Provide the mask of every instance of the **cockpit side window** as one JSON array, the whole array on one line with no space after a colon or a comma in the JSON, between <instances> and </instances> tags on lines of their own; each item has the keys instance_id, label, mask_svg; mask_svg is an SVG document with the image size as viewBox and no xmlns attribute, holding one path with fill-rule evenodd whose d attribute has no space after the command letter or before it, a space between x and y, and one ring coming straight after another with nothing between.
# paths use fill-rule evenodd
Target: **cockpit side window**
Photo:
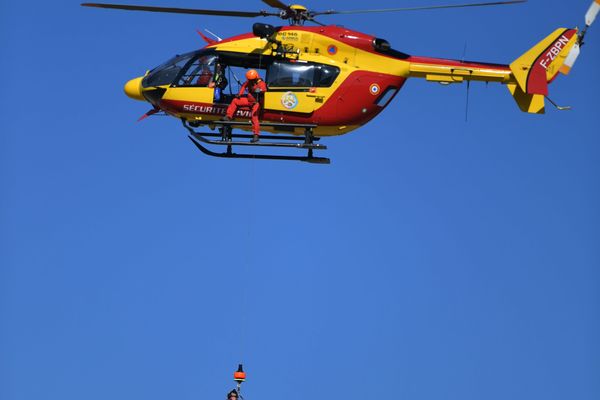
<instances>
[{"instance_id":1,"label":"cockpit side window","mask_svg":"<svg viewBox=\"0 0 600 400\"><path fill-rule=\"evenodd\" d=\"M177 86L188 86L207 87L213 80L215 72L215 68L217 61L217 55L201 55L190 64L186 66L178 81Z\"/></svg>"}]
</instances>

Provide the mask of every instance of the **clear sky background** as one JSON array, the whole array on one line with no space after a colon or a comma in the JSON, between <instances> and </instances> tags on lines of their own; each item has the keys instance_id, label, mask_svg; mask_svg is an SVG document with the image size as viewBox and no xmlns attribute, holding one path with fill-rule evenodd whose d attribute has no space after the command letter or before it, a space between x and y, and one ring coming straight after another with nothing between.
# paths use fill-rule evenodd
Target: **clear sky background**
<instances>
[{"instance_id":1,"label":"clear sky background","mask_svg":"<svg viewBox=\"0 0 600 400\"><path fill-rule=\"evenodd\" d=\"M176 54L204 46L194 30L207 28L224 37L249 31L254 20L143 13L82 8L76 1L0 2L1 89L0 94L0 400L221 399L233 385L232 374L240 360L247 366L246 400L367 399L389 398L419 400L600 399L600 138L597 124L600 99L600 26L592 26L573 74L553 82L550 93L554 101L574 107L569 113L548 108L546 116L523 115L502 85L472 83L468 119L465 123L466 84L447 87L411 79L385 112L363 128L341 137L326 139L330 166L285 162L213 159L203 155L191 144L177 119L158 117L135 123L149 106L124 97L123 84ZM480 61L509 63L558 27L581 26L590 0L578 1L533 1L518 6L320 18L388 39L396 49L415 55L463 58ZM260 1L133 1L129 3L253 11L267 8ZM331 0L304 4L319 10L381 8L440 3L381 0L365 3Z\"/></svg>"}]
</instances>

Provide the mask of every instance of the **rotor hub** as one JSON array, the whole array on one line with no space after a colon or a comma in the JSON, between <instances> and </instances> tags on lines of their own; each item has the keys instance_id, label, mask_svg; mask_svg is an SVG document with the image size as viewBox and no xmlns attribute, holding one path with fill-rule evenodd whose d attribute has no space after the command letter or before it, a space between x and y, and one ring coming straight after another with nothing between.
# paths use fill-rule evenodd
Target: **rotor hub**
<instances>
[{"instance_id":1,"label":"rotor hub","mask_svg":"<svg viewBox=\"0 0 600 400\"><path fill-rule=\"evenodd\" d=\"M294 5L290 5L286 10L281 10L280 14L280 18L289 20L291 25L303 25L306 20L310 20L312 18L307 8L301 5L296 4Z\"/></svg>"},{"instance_id":2,"label":"rotor hub","mask_svg":"<svg viewBox=\"0 0 600 400\"><path fill-rule=\"evenodd\" d=\"M305 6L299 5L290 5L289 8L296 11L300 11L307 12L308 10Z\"/></svg>"}]
</instances>

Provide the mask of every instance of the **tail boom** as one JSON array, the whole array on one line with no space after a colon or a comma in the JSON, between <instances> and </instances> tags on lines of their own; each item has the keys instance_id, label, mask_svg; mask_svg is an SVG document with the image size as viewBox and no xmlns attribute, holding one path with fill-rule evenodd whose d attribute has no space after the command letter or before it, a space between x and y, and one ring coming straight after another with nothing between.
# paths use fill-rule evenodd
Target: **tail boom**
<instances>
[{"instance_id":1,"label":"tail boom","mask_svg":"<svg viewBox=\"0 0 600 400\"><path fill-rule=\"evenodd\" d=\"M541 114L545 112L545 99L548 94L548 84L554 80L559 72L567 75L579 52L579 45L580 37L577 29L559 28L552 33L509 65L452 60L422 57L409 57L408 77L424 78L429 81L447 84L468 81L498 82L506 85L521 110L525 112Z\"/></svg>"},{"instance_id":2,"label":"tail boom","mask_svg":"<svg viewBox=\"0 0 600 400\"><path fill-rule=\"evenodd\" d=\"M429 81L443 83L460 83L464 81L479 81L507 83L511 81L511 71L508 65L442 59L413 56L406 60L410 62L409 71L409 77L413 77L424 78Z\"/></svg>"}]
</instances>

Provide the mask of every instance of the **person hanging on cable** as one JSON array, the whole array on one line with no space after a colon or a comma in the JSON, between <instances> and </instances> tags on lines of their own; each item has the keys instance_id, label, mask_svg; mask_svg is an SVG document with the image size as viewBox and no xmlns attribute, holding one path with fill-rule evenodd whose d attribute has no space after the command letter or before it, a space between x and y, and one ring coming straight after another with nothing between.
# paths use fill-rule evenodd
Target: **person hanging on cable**
<instances>
[{"instance_id":1,"label":"person hanging on cable","mask_svg":"<svg viewBox=\"0 0 600 400\"><path fill-rule=\"evenodd\" d=\"M261 79L257 71L253 69L246 72L247 81L242 85L238 94L232 101L227 110L226 115L223 119L227 121L232 120L238 107L249 107L251 111L251 116L253 131L252 143L259 141L260 126L259 121L260 102L267 89L265 82ZM247 96L243 97L246 90L248 91Z\"/></svg>"},{"instance_id":2,"label":"person hanging on cable","mask_svg":"<svg viewBox=\"0 0 600 400\"><path fill-rule=\"evenodd\" d=\"M236 389L232 389L227 395L227 400L238 400L238 391L237 393Z\"/></svg>"}]
</instances>

